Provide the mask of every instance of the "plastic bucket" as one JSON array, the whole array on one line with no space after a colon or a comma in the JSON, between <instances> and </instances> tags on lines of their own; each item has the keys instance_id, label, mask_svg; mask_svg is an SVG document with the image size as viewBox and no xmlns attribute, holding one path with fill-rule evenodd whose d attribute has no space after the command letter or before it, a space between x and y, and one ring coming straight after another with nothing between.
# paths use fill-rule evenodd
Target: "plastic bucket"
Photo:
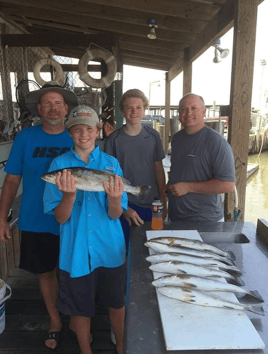
<instances>
[{"instance_id":1,"label":"plastic bucket","mask_svg":"<svg viewBox=\"0 0 268 354\"><path fill-rule=\"evenodd\" d=\"M5 327L5 301L11 296L12 292L11 288L1 279L0 280L0 334L4 331ZM9 290L9 295L6 295L7 289Z\"/></svg>"}]
</instances>

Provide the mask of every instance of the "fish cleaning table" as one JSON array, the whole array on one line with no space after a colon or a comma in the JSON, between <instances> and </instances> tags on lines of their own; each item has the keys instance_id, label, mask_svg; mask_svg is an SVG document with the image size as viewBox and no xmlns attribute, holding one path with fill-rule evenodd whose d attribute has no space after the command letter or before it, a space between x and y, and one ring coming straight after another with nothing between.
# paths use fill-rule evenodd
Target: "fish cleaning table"
<instances>
[{"instance_id":1,"label":"fish cleaning table","mask_svg":"<svg viewBox=\"0 0 268 354\"><path fill-rule=\"evenodd\" d=\"M209 328L201 324L199 333L194 332L192 328L187 329L183 328L174 330L171 325L169 330L174 332L170 336L178 339L183 332L188 333L186 342L190 342L187 349L177 350L167 350L164 338L163 330L155 288L151 283L153 279L153 274L149 267L150 263L146 259L149 253L148 248L143 245L146 241L146 231L150 230L150 224L146 223L143 227L133 229L131 239L131 248L129 258L130 263L126 315L124 354L202 354L268 354L268 315L267 311L268 299L267 273L268 267L268 246L256 236L256 226L252 223L208 223L204 224L192 223L178 223L165 224L165 230L197 230L204 242L212 244L220 249L232 251L236 257L235 264L243 273L242 277L246 290L258 290L264 300L263 306L266 316L261 316L248 312L244 312L253 328L252 343L258 343L259 336L259 344L265 344L265 349L213 349L212 345L208 350L195 347L197 335L208 338L211 342L215 341L215 333L212 338ZM222 319L215 317L213 320L218 327L217 334L222 342L225 333L221 329ZM245 333L245 342L251 343L249 335ZM217 314L218 308L213 313ZM198 312L197 308L196 317Z\"/></svg>"}]
</instances>

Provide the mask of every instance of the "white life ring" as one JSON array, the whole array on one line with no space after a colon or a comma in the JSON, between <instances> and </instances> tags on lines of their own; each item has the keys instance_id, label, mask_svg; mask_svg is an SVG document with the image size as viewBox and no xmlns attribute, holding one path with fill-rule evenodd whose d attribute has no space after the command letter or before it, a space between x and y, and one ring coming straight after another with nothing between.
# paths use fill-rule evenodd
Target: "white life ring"
<instances>
[{"instance_id":1,"label":"white life ring","mask_svg":"<svg viewBox=\"0 0 268 354\"><path fill-rule=\"evenodd\" d=\"M96 88L104 88L109 87L114 80L116 74L117 68L117 62L115 57L108 51L103 49L93 48L92 50L88 49L79 61L78 66L78 70L81 80L89 86ZM100 79L95 79L91 77L88 73L87 68L88 62L94 60L99 60L104 61L107 66L107 74Z\"/></svg>"},{"instance_id":2,"label":"white life ring","mask_svg":"<svg viewBox=\"0 0 268 354\"><path fill-rule=\"evenodd\" d=\"M35 79L41 86L43 86L48 82L41 78L40 73L41 68L45 65L50 65L54 67L56 71L56 77L53 81L59 84L60 85L64 84L64 75L62 67L58 62L53 59L48 58L44 58L37 61L34 67L33 72Z\"/></svg>"}]
</instances>

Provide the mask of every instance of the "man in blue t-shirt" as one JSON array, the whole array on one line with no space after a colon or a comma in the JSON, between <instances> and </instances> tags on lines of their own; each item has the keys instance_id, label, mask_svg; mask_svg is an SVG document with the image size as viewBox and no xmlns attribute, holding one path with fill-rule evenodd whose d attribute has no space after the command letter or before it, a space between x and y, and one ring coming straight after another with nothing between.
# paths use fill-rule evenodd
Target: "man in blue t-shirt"
<instances>
[{"instance_id":1,"label":"man in blue t-shirt","mask_svg":"<svg viewBox=\"0 0 268 354\"><path fill-rule=\"evenodd\" d=\"M169 217L171 221L195 221L199 222L210 221L223 221L223 214L221 194L230 192L234 190L235 182L235 170L233 153L231 147L227 142L219 133L205 125L204 120L206 109L203 98L195 94L189 93L182 98L179 104L179 116L183 129L175 134L172 139L171 165L169 181L167 187L169 199Z\"/></svg>"},{"instance_id":2,"label":"man in blue t-shirt","mask_svg":"<svg viewBox=\"0 0 268 354\"><path fill-rule=\"evenodd\" d=\"M52 160L56 157L71 149L73 141L64 127L64 120L67 113L77 105L77 98L74 93L50 81L39 90L30 92L26 97L26 103L31 114L42 117L42 124L23 129L15 138L5 170L6 175L2 191L0 205L0 241L5 242L10 242L11 234L7 220L7 214L15 198L19 186L22 179L23 190L20 208L18 227L21 232L20 268L39 275L40 288L50 319L50 325L47 339L44 344L54 351L59 343L61 327L62 327L60 316L56 306L58 287L56 275L56 269L59 253L59 225L54 216L44 214L43 197L45 182L40 178L42 174L46 173Z\"/></svg>"}]
</instances>

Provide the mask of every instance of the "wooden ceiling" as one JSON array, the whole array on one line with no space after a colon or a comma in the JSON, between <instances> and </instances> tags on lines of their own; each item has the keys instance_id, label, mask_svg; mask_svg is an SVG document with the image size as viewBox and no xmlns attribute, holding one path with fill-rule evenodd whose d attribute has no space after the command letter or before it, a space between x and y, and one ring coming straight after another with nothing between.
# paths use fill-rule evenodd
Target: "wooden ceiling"
<instances>
[{"instance_id":1,"label":"wooden ceiling","mask_svg":"<svg viewBox=\"0 0 268 354\"><path fill-rule=\"evenodd\" d=\"M24 35L19 40L20 45L41 46L49 46L58 55L70 56L80 58L84 53L90 42L111 49L116 47L121 58L122 65L124 64L169 71L170 79L174 78L182 69L186 52L191 62L200 55L233 25L234 9L235 0L137 0L133 1L125 0L5 0L0 2L0 16L3 20L17 28L21 33L33 35L28 37L28 45ZM158 23L156 30L157 39L146 38L150 30L148 21L152 18L156 19ZM5 39L4 44L12 45L11 39Z\"/></svg>"}]
</instances>

